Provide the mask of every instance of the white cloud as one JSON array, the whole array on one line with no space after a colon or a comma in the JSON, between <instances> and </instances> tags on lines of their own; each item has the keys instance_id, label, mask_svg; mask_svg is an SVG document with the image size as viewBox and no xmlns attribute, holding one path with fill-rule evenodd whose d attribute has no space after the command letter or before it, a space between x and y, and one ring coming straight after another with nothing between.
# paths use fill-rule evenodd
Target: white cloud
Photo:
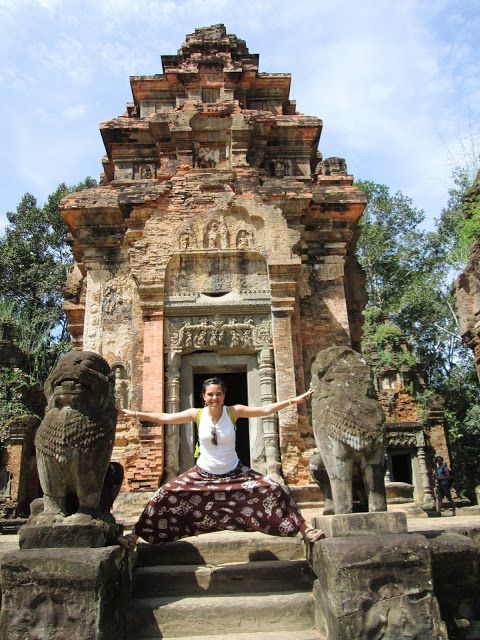
<instances>
[{"instance_id":1,"label":"white cloud","mask_svg":"<svg viewBox=\"0 0 480 640\"><path fill-rule=\"evenodd\" d=\"M87 107L83 104L79 104L77 105L73 105L66 107L63 111L63 118L68 121L76 120L82 117L87 112Z\"/></svg>"},{"instance_id":2,"label":"white cloud","mask_svg":"<svg viewBox=\"0 0 480 640\"><path fill-rule=\"evenodd\" d=\"M480 82L478 76L478 42L480 38L480 20L470 3L458 3L453 0L388 2L347 0L281 0L155 0L85 0L79 4L67 0L0 0L2 19L0 44L2 92L9 97L0 104L2 121L11 123L0 156L9 176L0 212L12 207L26 189L49 193L62 180L80 181L88 173L98 174L102 152L97 122L121 113L129 98L128 75L161 72L160 55L175 53L188 33L201 26L223 22L229 32L245 40L251 52L260 54L260 71L292 72L292 94L301 112L321 117L325 121L321 149L328 155L343 155L357 176L383 182L404 190L432 215L437 215L445 199L452 163L462 161L469 146L469 125L480 131Z\"/></svg>"}]
</instances>

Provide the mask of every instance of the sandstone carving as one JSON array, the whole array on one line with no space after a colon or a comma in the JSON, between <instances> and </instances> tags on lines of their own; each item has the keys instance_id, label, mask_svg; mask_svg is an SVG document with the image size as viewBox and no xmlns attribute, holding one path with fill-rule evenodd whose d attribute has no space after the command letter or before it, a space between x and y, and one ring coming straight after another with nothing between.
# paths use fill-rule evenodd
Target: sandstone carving
<instances>
[{"instance_id":1,"label":"sandstone carving","mask_svg":"<svg viewBox=\"0 0 480 640\"><path fill-rule=\"evenodd\" d=\"M193 323L189 318L180 325L176 320L169 325L171 351L184 351L202 349L209 347L249 347L269 344L271 340L271 326L269 321L264 319L255 322L252 318L241 316L225 318L217 316L211 318L205 317L196 318Z\"/></svg>"},{"instance_id":2,"label":"sandstone carving","mask_svg":"<svg viewBox=\"0 0 480 640\"><path fill-rule=\"evenodd\" d=\"M219 162L220 156L219 149L210 148L208 147L202 146L198 143L194 143L195 144L196 160L196 166L199 168L212 168L216 167Z\"/></svg>"},{"instance_id":3,"label":"sandstone carving","mask_svg":"<svg viewBox=\"0 0 480 640\"><path fill-rule=\"evenodd\" d=\"M228 247L228 231L225 222L213 218L206 226L204 234L204 247L210 249L222 249Z\"/></svg>"},{"instance_id":4,"label":"sandstone carving","mask_svg":"<svg viewBox=\"0 0 480 640\"><path fill-rule=\"evenodd\" d=\"M45 383L45 391L48 401L45 417L38 429L35 440L40 481L44 494L44 512L38 517L43 521L57 522L70 515L75 522L99 514L102 489L113 446L116 422L115 395L115 377L106 361L94 352L70 351L61 358ZM69 513L68 505L72 495L78 500L77 514Z\"/></svg>"},{"instance_id":5,"label":"sandstone carving","mask_svg":"<svg viewBox=\"0 0 480 640\"><path fill-rule=\"evenodd\" d=\"M244 229L240 229L237 234L236 239L236 247L240 249L249 249L252 244L252 237L248 230Z\"/></svg>"},{"instance_id":6,"label":"sandstone carving","mask_svg":"<svg viewBox=\"0 0 480 640\"><path fill-rule=\"evenodd\" d=\"M128 373L124 364L117 363L111 366L115 377L115 404L117 408L129 408L130 392L130 383Z\"/></svg>"},{"instance_id":7,"label":"sandstone carving","mask_svg":"<svg viewBox=\"0 0 480 640\"><path fill-rule=\"evenodd\" d=\"M312 411L314 434L329 480L322 485L325 497L325 513L350 513L353 507L352 484L354 463L360 466L367 497L369 511L386 511L386 501L384 480L385 438L384 414L375 396L370 369L358 353L347 347L334 346L322 351L317 355L312 367L312 384L314 391L312 402Z\"/></svg>"}]
</instances>

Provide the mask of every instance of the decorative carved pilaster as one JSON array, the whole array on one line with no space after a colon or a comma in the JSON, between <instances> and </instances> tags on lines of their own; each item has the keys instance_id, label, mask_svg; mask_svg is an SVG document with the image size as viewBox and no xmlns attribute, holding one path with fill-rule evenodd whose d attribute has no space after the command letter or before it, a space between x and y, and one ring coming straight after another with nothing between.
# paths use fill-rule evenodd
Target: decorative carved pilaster
<instances>
[{"instance_id":1,"label":"decorative carved pilaster","mask_svg":"<svg viewBox=\"0 0 480 640\"><path fill-rule=\"evenodd\" d=\"M391 455L387 453L386 456L385 476L384 477L385 483L388 483L393 481L393 475L392 460Z\"/></svg>"},{"instance_id":2,"label":"decorative carved pilaster","mask_svg":"<svg viewBox=\"0 0 480 640\"><path fill-rule=\"evenodd\" d=\"M274 480L283 484L283 479L281 476L281 469L280 454L278 436L278 428L276 415L270 415L262 419L262 425L265 455L266 474ZM260 351L258 355L258 359L260 382L261 404L264 405L269 404L275 401L274 385L275 381L275 372L273 364L273 350L266 348Z\"/></svg>"},{"instance_id":3,"label":"decorative carved pilaster","mask_svg":"<svg viewBox=\"0 0 480 640\"><path fill-rule=\"evenodd\" d=\"M296 388L291 316L293 309L294 298L287 295L283 299L276 297L272 306L272 334L275 357L275 370L277 397L279 401L294 397L296 393ZM295 480L297 474L297 464L299 453L298 415L296 405L291 405L279 413L279 443L283 472L287 482ZM272 284L272 300L275 292Z\"/></svg>"},{"instance_id":4,"label":"decorative carved pilaster","mask_svg":"<svg viewBox=\"0 0 480 640\"><path fill-rule=\"evenodd\" d=\"M180 466L179 458L180 454L180 431L181 425L164 425L165 441L165 476L164 481L167 482L178 475ZM179 355L175 355L168 367L166 374L166 409L167 413L172 413L180 411L180 359Z\"/></svg>"},{"instance_id":5,"label":"decorative carved pilaster","mask_svg":"<svg viewBox=\"0 0 480 640\"><path fill-rule=\"evenodd\" d=\"M418 446L417 454L422 485L423 493L423 503L426 508L434 508L435 504L431 483L431 479L428 470L426 460L426 446L424 444Z\"/></svg>"}]
</instances>

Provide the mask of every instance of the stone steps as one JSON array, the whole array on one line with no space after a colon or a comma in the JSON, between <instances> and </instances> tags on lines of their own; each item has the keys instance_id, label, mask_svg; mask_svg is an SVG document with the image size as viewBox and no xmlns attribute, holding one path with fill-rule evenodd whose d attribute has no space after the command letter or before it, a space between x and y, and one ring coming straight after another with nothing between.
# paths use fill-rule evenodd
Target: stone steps
<instances>
[{"instance_id":1,"label":"stone steps","mask_svg":"<svg viewBox=\"0 0 480 640\"><path fill-rule=\"evenodd\" d=\"M138 544L133 587L133 598L128 613L129 640L146 640L150 638L176 638L186 640L208 637L229 640L323 640L314 629L314 602L312 592L314 575L305 557L304 545L299 538L282 538L269 536L259 533L217 532L163 545Z\"/></svg>"},{"instance_id":2,"label":"stone steps","mask_svg":"<svg viewBox=\"0 0 480 640\"><path fill-rule=\"evenodd\" d=\"M315 630L293 630L289 631L274 631L272 632L266 631L239 633L231 633L216 635L209 634L208 636L202 635L176 636L174 640L205 640L206 636L210 640L326 640L325 637ZM150 640L149 638L143 637L136 640ZM164 636L164 640L168 640L168 636Z\"/></svg>"},{"instance_id":3,"label":"stone steps","mask_svg":"<svg viewBox=\"0 0 480 640\"><path fill-rule=\"evenodd\" d=\"M140 567L136 570L134 578L134 592L137 597L160 596L169 596L185 594L223 594L260 592L307 591L312 589L314 575L307 560L288 560L286 561L263 561L228 564L216 566L200 565L168 565L149 567Z\"/></svg>"},{"instance_id":4,"label":"stone steps","mask_svg":"<svg viewBox=\"0 0 480 640\"><path fill-rule=\"evenodd\" d=\"M229 595L143 598L135 599L129 610L129 628L142 638L159 638L184 636L193 632L201 636L208 636L213 633L219 635L227 634L234 630L244 633L248 632L298 630L311 630L314 625L314 600L311 592L276 593L234 594Z\"/></svg>"},{"instance_id":5,"label":"stone steps","mask_svg":"<svg viewBox=\"0 0 480 640\"><path fill-rule=\"evenodd\" d=\"M296 560L305 558L304 544L300 538L285 538L270 536L260 533L228 532L223 531L205 534L197 537L186 538L177 542L160 545L139 544L137 548L137 566L148 566L182 564L193 565L200 564L218 565L222 564L255 561L282 560Z\"/></svg>"}]
</instances>

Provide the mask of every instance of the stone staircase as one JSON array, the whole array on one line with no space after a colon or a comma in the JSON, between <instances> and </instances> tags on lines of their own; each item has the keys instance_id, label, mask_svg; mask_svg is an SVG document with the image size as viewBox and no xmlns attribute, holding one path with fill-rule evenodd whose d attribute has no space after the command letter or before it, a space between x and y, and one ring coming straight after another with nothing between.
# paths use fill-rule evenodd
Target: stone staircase
<instances>
[{"instance_id":1,"label":"stone staircase","mask_svg":"<svg viewBox=\"0 0 480 640\"><path fill-rule=\"evenodd\" d=\"M139 544L137 554L137 566L134 573L133 597L128 614L128 640L146 640L150 638L175 638L179 640L209 639L236 640L325 640L314 628L314 611L312 589L314 575L305 557L303 542L299 539L273 537L258 533L220 532L158 546Z\"/></svg>"}]
</instances>

